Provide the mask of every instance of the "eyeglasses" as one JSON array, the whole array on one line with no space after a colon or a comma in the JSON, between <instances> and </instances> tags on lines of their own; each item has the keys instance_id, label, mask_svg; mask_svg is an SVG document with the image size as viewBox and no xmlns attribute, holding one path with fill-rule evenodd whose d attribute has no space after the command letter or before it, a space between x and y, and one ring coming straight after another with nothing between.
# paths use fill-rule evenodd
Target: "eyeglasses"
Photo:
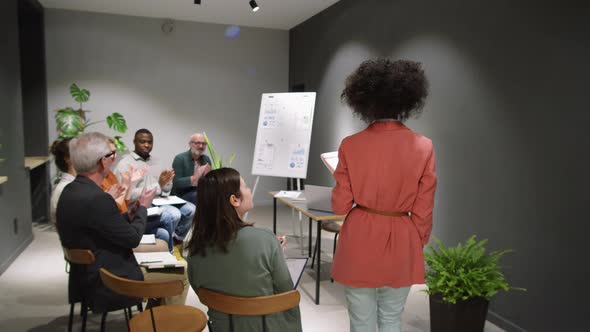
<instances>
[{"instance_id":1,"label":"eyeglasses","mask_svg":"<svg viewBox=\"0 0 590 332\"><path fill-rule=\"evenodd\" d=\"M206 142L200 142L194 141L190 141L191 144L196 145L206 145Z\"/></svg>"},{"instance_id":2,"label":"eyeglasses","mask_svg":"<svg viewBox=\"0 0 590 332\"><path fill-rule=\"evenodd\" d=\"M115 150L113 151L112 151L109 153L105 155L104 154L104 158L108 158L116 156L116 150Z\"/></svg>"}]
</instances>

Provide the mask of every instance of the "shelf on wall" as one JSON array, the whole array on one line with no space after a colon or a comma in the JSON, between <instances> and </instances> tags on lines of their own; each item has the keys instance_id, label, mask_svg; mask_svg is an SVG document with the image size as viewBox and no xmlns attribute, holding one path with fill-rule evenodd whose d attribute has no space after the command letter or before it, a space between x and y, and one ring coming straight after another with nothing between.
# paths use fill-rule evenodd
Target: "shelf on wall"
<instances>
[{"instance_id":1,"label":"shelf on wall","mask_svg":"<svg viewBox=\"0 0 590 332\"><path fill-rule=\"evenodd\" d=\"M8 181L8 177L6 176L0 176L0 184L6 183Z\"/></svg>"},{"instance_id":2,"label":"shelf on wall","mask_svg":"<svg viewBox=\"0 0 590 332\"><path fill-rule=\"evenodd\" d=\"M42 165L50 160L50 156L27 156L29 157L25 157L24 162L25 168L29 168L31 170Z\"/></svg>"}]
</instances>

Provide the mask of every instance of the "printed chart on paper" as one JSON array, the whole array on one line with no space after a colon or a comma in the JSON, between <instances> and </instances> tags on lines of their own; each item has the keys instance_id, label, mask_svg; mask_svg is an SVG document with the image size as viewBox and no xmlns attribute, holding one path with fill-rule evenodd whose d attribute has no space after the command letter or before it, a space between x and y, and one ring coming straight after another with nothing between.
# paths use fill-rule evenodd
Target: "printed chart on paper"
<instances>
[{"instance_id":1,"label":"printed chart on paper","mask_svg":"<svg viewBox=\"0 0 590 332\"><path fill-rule=\"evenodd\" d=\"M304 92L302 93L266 93L262 95L252 170L253 175L271 176L297 178L306 178L314 110L316 96L316 92Z\"/></svg>"}]
</instances>

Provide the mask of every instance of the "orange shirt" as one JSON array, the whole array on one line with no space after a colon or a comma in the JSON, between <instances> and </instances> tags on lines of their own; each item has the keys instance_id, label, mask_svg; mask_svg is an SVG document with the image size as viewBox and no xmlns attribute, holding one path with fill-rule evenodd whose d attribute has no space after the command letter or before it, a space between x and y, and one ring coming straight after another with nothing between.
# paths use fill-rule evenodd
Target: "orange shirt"
<instances>
[{"instance_id":1,"label":"orange shirt","mask_svg":"<svg viewBox=\"0 0 590 332\"><path fill-rule=\"evenodd\" d=\"M112 171L110 171L106 178L105 178L101 184L101 188L106 192L110 187L116 184L120 184L117 178ZM127 212L128 210L126 202L124 198L123 200L115 200L119 210L123 213Z\"/></svg>"},{"instance_id":2,"label":"orange shirt","mask_svg":"<svg viewBox=\"0 0 590 332\"><path fill-rule=\"evenodd\" d=\"M415 133L400 122L394 121L379 121L372 124L366 129L343 140L339 149L339 162L334 173L336 185L332 193L332 206L335 214L348 214L341 230L333 263L332 274L333 278L343 284L354 287L374 288L387 286L397 288L424 282L424 269L423 246L428 242L432 226L432 215L436 183L434 150L431 140ZM376 214L353 208L354 203L365 207L388 212L411 212L411 216L393 217Z\"/></svg>"}]
</instances>

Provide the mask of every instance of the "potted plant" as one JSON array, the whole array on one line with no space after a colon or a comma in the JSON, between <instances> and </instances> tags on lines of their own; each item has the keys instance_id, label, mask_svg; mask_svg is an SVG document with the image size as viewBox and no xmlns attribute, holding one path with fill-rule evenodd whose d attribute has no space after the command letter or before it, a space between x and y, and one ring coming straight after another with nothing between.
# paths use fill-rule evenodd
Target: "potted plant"
<instances>
[{"instance_id":1,"label":"potted plant","mask_svg":"<svg viewBox=\"0 0 590 332\"><path fill-rule=\"evenodd\" d=\"M211 158L212 163L211 168L212 170L218 169L224 167L223 164L223 158L221 155L217 155L214 150L210 141L206 133L204 132L203 134L205 138L207 147L209 151ZM235 153L232 153L230 156L226 165L230 167L235 157Z\"/></svg>"},{"instance_id":2,"label":"potted plant","mask_svg":"<svg viewBox=\"0 0 590 332\"><path fill-rule=\"evenodd\" d=\"M426 276L430 305L431 332L468 332L483 331L486 319L489 301L496 293L502 290L507 291L511 289L525 290L524 289L510 287L501 271L499 262L500 258L511 250L494 251L487 253L485 247L487 240L477 241L474 234L464 244L460 243L454 247L446 247L440 240L435 239L435 246L429 246L429 250L425 254L425 260L428 266Z\"/></svg>"},{"instance_id":3,"label":"potted plant","mask_svg":"<svg viewBox=\"0 0 590 332\"><path fill-rule=\"evenodd\" d=\"M79 105L78 109L68 107L56 110L55 118L58 135L58 139L70 138L78 136L83 133L87 127L105 121L107 122L108 127L120 133L125 133L127 129L126 121L122 115L116 112L106 117L106 120L91 122L85 115L90 111L82 109L84 103L88 101L90 97L90 91L80 88L73 82L70 87L70 94ZM122 140L122 136L114 136L115 145L119 151L125 151L126 147Z\"/></svg>"}]
</instances>

